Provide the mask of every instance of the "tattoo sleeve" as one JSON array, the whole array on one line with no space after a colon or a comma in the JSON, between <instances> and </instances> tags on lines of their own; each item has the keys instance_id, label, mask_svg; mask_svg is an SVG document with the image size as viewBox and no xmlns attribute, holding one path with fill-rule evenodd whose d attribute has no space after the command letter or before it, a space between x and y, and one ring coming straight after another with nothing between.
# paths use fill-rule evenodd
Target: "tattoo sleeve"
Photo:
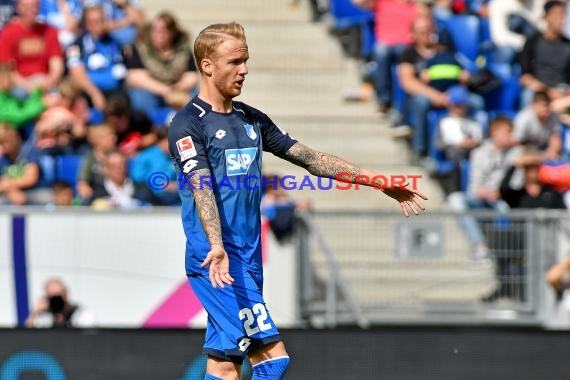
<instances>
[{"instance_id":1,"label":"tattoo sleeve","mask_svg":"<svg viewBox=\"0 0 570 380\"><path fill-rule=\"evenodd\" d=\"M212 189L205 181L201 181L201 177L211 178L211 173L209 169L201 169L194 171L192 176L187 177L189 182L193 187L192 192L195 199L195 203L198 210L201 223L211 245L223 245L221 230L221 223L215 197Z\"/></svg>"},{"instance_id":2,"label":"tattoo sleeve","mask_svg":"<svg viewBox=\"0 0 570 380\"><path fill-rule=\"evenodd\" d=\"M317 151L308 147L301 143L297 142L289 149L285 155L285 159L294 164L304 168L311 174L316 176L333 178L345 182L367 184L361 182L365 179L373 178L370 172L340 158L327 153ZM376 179L376 184L369 184L381 187L384 185L380 179Z\"/></svg>"}]
</instances>

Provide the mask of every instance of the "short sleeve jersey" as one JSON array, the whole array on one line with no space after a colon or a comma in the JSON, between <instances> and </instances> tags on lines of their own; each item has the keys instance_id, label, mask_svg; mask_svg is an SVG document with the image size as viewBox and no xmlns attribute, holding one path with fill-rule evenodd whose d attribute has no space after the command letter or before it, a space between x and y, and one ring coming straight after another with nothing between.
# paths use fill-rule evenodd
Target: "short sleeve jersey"
<instances>
[{"instance_id":1,"label":"short sleeve jersey","mask_svg":"<svg viewBox=\"0 0 570 380\"><path fill-rule=\"evenodd\" d=\"M201 269L200 265L211 248L201 223L189 180L200 169L210 169L211 177L201 177L197 189L210 184L213 189L220 218L224 247L230 258L230 273L242 273L246 271L262 271L260 205L264 183L261 172L262 166L262 151L270 152L281 157L297 142L280 128L265 114L241 102L233 102L233 110L229 113L220 113L212 111L211 106L196 96L192 101L176 114L169 128L169 149L177 169L183 173L186 179L186 184L181 190L183 227L187 238L186 247L186 271L188 275L207 273L207 268Z\"/></svg>"}]
</instances>

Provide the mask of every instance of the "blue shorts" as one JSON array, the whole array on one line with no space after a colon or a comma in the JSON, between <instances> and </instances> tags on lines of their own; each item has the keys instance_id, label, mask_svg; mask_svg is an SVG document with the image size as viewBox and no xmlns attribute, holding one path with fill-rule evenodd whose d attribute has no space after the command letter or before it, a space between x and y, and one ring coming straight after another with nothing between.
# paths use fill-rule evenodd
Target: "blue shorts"
<instances>
[{"instance_id":1,"label":"blue shorts","mask_svg":"<svg viewBox=\"0 0 570 380\"><path fill-rule=\"evenodd\" d=\"M267 309L262 295L263 281L263 275L251 272L246 272L240 275L232 274L235 282L230 286L213 288L208 276L202 275L195 275L189 276L189 282L194 292L208 313L208 318L203 353L221 359L241 364L245 356L268 344L282 340L279 333Z\"/></svg>"}]
</instances>

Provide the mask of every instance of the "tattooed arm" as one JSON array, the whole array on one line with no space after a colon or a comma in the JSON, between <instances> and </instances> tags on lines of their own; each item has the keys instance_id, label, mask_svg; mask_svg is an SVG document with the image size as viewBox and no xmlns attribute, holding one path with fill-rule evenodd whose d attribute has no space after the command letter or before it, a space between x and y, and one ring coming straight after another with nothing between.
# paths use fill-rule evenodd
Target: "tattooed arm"
<instances>
[{"instance_id":1,"label":"tattooed arm","mask_svg":"<svg viewBox=\"0 0 570 380\"><path fill-rule=\"evenodd\" d=\"M231 285L233 279L229 273L229 259L223 245L220 219L215 197L212 189L199 179L203 176L211 179L211 173L209 169L198 169L186 178L191 185L192 191L202 226L210 244L211 249L201 266L204 267L209 265L209 270L210 280L213 287L219 286L223 288L225 284Z\"/></svg>"},{"instance_id":2,"label":"tattooed arm","mask_svg":"<svg viewBox=\"0 0 570 380\"><path fill-rule=\"evenodd\" d=\"M374 187L378 189L382 189L384 193L398 201L405 216L409 216L408 206L415 215L419 214L418 209L426 210L419 200L421 198L427 200L427 197L419 191L400 187L388 188L379 175L369 170L361 168L340 158L330 154L317 151L297 142L285 153L285 158L296 165L304 168L312 175L323 177L331 177L339 181L359 184Z\"/></svg>"}]
</instances>

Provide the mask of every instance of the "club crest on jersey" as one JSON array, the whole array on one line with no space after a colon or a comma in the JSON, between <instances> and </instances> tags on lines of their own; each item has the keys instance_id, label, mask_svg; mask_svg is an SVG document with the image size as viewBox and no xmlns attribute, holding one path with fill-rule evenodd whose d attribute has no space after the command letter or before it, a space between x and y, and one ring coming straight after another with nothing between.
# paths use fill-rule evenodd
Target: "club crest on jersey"
<instances>
[{"instance_id":1,"label":"club crest on jersey","mask_svg":"<svg viewBox=\"0 0 570 380\"><path fill-rule=\"evenodd\" d=\"M249 124L246 124L243 126L246 131L247 136L254 140L257 138L257 135L255 131L253 126Z\"/></svg>"},{"instance_id":2,"label":"club crest on jersey","mask_svg":"<svg viewBox=\"0 0 570 380\"><path fill-rule=\"evenodd\" d=\"M250 147L252 148L230 149L225 149L226 167L226 172L228 176L233 176L238 175L247 174L250 166L256 157L257 151L257 147Z\"/></svg>"}]
</instances>

